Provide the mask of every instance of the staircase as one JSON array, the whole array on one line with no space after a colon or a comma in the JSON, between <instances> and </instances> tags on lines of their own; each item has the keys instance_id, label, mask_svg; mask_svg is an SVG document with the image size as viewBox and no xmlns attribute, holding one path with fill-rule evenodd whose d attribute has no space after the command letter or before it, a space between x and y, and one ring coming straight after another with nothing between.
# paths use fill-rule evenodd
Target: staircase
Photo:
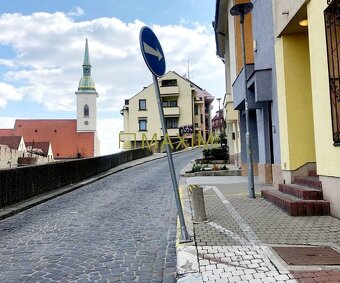
<instances>
[{"instance_id":1,"label":"staircase","mask_svg":"<svg viewBox=\"0 0 340 283\"><path fill-rule=\"evenodd\" d=\"M330 202L323 200L322 184L315 171L310 171L309 176L303 177L295 177L293 183L294 184L279 184L279 190L271 189L262 190L261 193L262 197L280 207L292 216L321 216L330 214Z\"/></svg>"}]
</instances>

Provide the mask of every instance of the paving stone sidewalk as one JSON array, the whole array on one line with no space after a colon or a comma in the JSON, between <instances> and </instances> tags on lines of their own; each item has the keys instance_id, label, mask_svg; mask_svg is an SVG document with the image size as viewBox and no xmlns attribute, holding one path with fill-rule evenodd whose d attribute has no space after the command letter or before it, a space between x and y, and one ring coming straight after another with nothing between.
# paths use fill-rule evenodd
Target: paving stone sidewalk
<instances>
[{"instance_id":1,"label":"paving stone sidewalk","mask_svg":"<svg viewBox=\"0 0 340 283\"><path fill-rule=\"evenodd\" d=\"M260 184L256 186L257 199L249 199L246 179L242 177L208 177L204 178L186 178L186 184L198 184L204 188L205 204L207 216L207 222L201 223L192 223L187 224L192 230L194 237L194 243L184 245L178 243L178 273L180 277L178 282L327 282L340 282L340 266L336 265L328 266L296 266L288 265L272 248L276 246L327 246L340 251L340 223L339 219L329 216L301 217L293 217L289 216L279 208L261 198L259 194L261 189ZM185 185L182 190L184 210L186 214L187 223L190 222L190 204Z\"/></svg>"}]
</instances>

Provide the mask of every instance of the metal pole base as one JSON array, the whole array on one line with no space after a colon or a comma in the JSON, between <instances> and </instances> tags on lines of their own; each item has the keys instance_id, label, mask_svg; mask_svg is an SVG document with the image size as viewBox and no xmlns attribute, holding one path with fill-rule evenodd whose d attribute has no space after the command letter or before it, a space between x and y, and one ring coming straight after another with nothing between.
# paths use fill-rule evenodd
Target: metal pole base
<instances>
[{"instance_id":1,"label":"metal pole base","mask_svg":"<svg viewBox=\"0 0 340 283\"><path fill-rule=\"evenodd\" d=\"M181 236L180 243L186 243L191 242L193 241L189 235L187 231L186 226L181 226Z\"/></svg>"},{"instance_id":2,"label":"metal pole base","mask_svg":"<svg viewBox=\"0 0 340 283\"><path fill-rule=\"evenodd\" d=\"M256 198L255 194L254 189L251 189L250 193L249 191L249 198L251 199L255 199Z\"/></svg>"}]
</instances>

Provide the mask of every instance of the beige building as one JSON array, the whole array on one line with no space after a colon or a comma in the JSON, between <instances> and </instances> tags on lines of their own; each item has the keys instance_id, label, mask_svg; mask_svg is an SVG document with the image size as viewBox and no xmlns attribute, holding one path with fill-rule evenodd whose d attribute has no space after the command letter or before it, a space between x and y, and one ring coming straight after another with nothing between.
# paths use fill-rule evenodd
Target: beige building
<instances>
[{"instance_id":1,"label":"beige building","mask_svg":"<svg viewBox=\"0 0 340 283\"><path fill-rule=\"evenodd\" d=\"M183 140L189 146L197 144L199 140L206 142L212 130L211 125L211 110L214 97L204 90L186 78L179 75L175 72L169 71L162 77L158 79L166 124L168 131L169 139L175 150L183 147ZM162 150L163 137L157 102L153 83L131 98L126 100L121 113L124 117L124 130L120 134L120 140L123 149L128 149L145 146L149 143L153 142L157 144L158 150Z\"/></svg>"}]
</instances>

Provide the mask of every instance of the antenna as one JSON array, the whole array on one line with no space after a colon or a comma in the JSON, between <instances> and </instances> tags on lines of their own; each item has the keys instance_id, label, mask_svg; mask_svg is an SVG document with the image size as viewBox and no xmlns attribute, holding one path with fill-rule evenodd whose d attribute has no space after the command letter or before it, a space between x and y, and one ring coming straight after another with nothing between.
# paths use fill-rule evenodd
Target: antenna
<instances>
[{"instance_id":1,"label":"antenna","mask_svg":"<svg viewBox=\"0 0 340 283\"><path fill-rule=\"evenodd\" d=\"M192 59L188 59L187 62L187 77L189 81L190 79L190 61L192 61Z\"/></svg>"},{"instance_id":2,"label":"antenna","mask_svg":"<svg viewBox=\"0 0 340 283\"><path fill-rule=\"evenodd\" d=\"M187 62L187 77L190 81L190 59L188 59Z\"/></svg>"}]
</instances>

